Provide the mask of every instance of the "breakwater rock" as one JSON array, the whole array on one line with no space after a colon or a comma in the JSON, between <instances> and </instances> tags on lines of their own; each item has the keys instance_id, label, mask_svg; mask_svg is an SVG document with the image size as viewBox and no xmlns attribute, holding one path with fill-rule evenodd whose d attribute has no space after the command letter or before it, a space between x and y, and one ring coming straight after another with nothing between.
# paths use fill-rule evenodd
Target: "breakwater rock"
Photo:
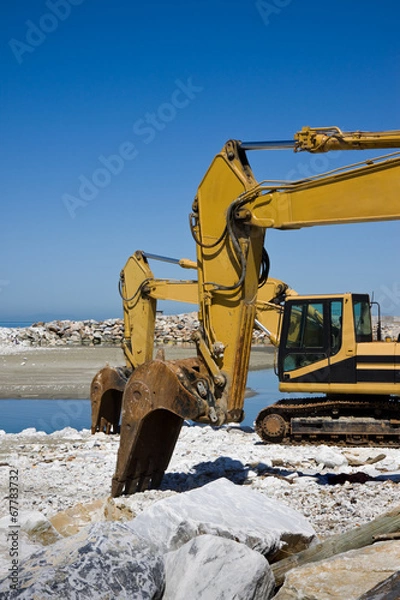
<instances>
[{"instance_id":1,"label":"breakwater rock","mask_svg":"<svg viewBox=\"0 0 400 600\"><path fill-rule=\"evenodd\" d=\"M49 322L38 322L28 327L20 327L16 328L0 327L0 346L21 346L44 347L67 346L94 346L98 345L119 347L123 341L124 333L124 321L116 317L101 321L91 319L77 321L71 320L56 320ZM192 340L192 335L200 326L196 312L172 315L157 314L156 319L154 341L155 345L191 344ZM382 336L396 339L400 331L400 317L385 317L382 324ZM266 333L257 329L253 329L252 345L271 345ZM376 335L376 322L373 329Z\"/></svg>"},{"instance_id":2,"label":"breakwater rock","mask_svg":"<svg viewBox=\"0 0 400 600\"><path fill-rule=\"evenodd\" d=\"M121 344L123 337L123 321L119 319L110 319L103 321L98 321L90 319L81 321L61 320L55 320L47 323L41 322L35 323L29 327L17 328L0 328L0 345L17 345L37 347L70 346L92 346L101 344L113 346Z\"/></svg>"},{"instance_id":3,"label":"breakwater rock","mask_svg":"<svg viewBox=\"0 0 400 600\"><path fill-rule=\"evenodd\" d=\"M56 320L49 322L38 322L28 327L18 328L0 327L0 345L17 345L37 347L72 346L93 346L97 345L110 346L120 346L124 336L124 324L122 319L111 318L101 321L91 319L78 321L66 320ZM155 344L163 345L168 344L184 344L192 342L192 333L200 327L196 312L173 315L157 315L155 329ZM266 333L255 330L253 334L253 344L270 344Z\"/></svg>"}]
</instances>

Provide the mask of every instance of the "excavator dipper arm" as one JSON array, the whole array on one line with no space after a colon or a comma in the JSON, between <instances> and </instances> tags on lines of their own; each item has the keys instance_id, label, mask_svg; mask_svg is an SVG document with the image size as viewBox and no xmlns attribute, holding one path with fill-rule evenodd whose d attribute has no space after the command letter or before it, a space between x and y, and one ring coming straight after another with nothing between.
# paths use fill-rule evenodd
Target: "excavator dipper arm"
<instances>
[{"instance_id":1,"label":"excavator dipper arm","mask_svg":"<svg viewBox=\"0 0 400 600\"><path fill-rule=\"evenodd\" d=\"M129 377L137 367L153 359L153 352L156 310L156 302L160 299L167 299L197 304L197 281L185 280L177 280L155 279L148 263L148 258L162 259L169 262L173 261L183 268L196 268L196 263L187 259L176 260L152 255L147 255L141 251L136 251L128 260L120 275L119 290L123 301L124 317L124 338L122 346L125 357L125 366L105 366L96 374L91 383L90 393L91 405L92 433L99 431L109 434L119 432L119 427L123 394Z\"/></svg>"}]
</instances>

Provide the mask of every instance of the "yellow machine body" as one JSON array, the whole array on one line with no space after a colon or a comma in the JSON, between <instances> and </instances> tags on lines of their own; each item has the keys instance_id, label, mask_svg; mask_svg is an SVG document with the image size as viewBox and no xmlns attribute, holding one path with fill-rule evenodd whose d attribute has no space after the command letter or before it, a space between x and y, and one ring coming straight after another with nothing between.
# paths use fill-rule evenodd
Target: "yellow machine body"
<instances>
[{"instance_id":1,"label":"yellow machine body","mask_svg":"<svg viewBox=\"0 0 400 600\"><path fill-rule=\"evenodd\" d=\"M334 127L322 128L303 128L290 142L242 142L230 140L214 158L198 188L190 216L191 230L196 244L197 262L183 261L181 266L196 269L198 280L174 283L152 279L145 258L140 254L125 266L121 280L125 327L125 382L118 380L120 372L100 373L92 384L92 404L98 407L97 419L93 416L92 431L110 424L102 416L102 399L113 394L122 395L121 441L111 494L130 493L158 485L172 453L184 418L219 425L227 421L242 421L253 326L263 312L260 308L260 290L268 277L267 259L264 244L266 229L294 229L332 224L400 220L400 152L297 181L256 181L247 158L247 151L290 147L296 151L320 152L400 147L400 132L344 132ZM282 391L319 392L328 396L315 404L299 403L292 410L296 418L337 417L339 435L347 429L340 419L371 406L375 418L380 406L384 406L385 436L387 432L387 421L396 421L391 396L400 394L398 343L388 345L355 335L355 295L340 295L320 301L306 297L282 298L267 316L275 320L275 342L278 346L278 372ZM188 361L165 361L161 355L154 360L152 356L156 300L163 297L189 301L197 299L200 327L195 336L197 355ZM301 439L302 434L283 410L259 416L255 427L264 440ZM297 302L292 324L295 330L305 303L314 303L302 324L312 323L309 341L320 334L321 324L324 335L323 345L291 347L289 308ZM334 326L326 316L331 302L342 303L340 344L334 346ZM323 435L336 439L332 422ZM110 388L113 379L119 381L114 390ZM283 312L282 329L279 315ZM197 298L192 291L197 287Z\"/></svg>"}]
</instances>

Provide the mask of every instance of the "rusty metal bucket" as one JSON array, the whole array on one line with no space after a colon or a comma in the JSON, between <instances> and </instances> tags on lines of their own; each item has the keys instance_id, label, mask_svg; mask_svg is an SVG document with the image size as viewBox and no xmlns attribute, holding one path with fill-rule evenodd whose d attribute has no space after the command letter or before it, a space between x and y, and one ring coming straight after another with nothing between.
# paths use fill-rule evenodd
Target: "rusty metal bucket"
<instances>
[{"instance_id":1,"label":"rusty metal bucket","mask_svg":"<svg viewBox=\"0 0 400 600\"><path fill-rule=\"evenodd\" d=\"M185 419L196 420L203 419L219 424L224 417L215 410L213 383L201 359L196 358L172 361L153 360L138 367L131 375L125 387L122 403L121 435L116 468L112 483L112 496L117 497L123 494L131 494L159 486L169 463L183 423Z\"/></svg>"},{"instance_id":2,"label":"rusty metal bucket","mask_svg":"<svg viewBox=\"0 0 400 600\"><path fill-rule=\"evenodd\" d=\"M91 405L91 432L93 434L99 431L107 434L119 432L119 426L122 400L123 392L128 379L132 371L122 367L114 367L106 366L96 374L91 383L90 393Z\"/></svg>"}]
</instances>

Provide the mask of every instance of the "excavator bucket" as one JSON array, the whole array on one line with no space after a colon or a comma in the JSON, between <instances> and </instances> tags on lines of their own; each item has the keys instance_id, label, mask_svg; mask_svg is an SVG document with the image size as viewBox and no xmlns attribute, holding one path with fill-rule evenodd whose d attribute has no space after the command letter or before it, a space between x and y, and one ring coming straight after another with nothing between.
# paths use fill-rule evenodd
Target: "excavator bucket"
<instances>
[{"instance_id":1,"label":"excavator bucket","mask_svg":"<svg viewBox=\"0 0 400 600\"><path fill-rule=\"evenodd\" d=\"M119 425L123 392L131 371L122 367L114 367L106 366L97 373L92 381L90 390L91 406L91 432L93 434L99 431L107 434L119 432Z\"/></svg>"},{"instance_id":2,"label":"excavator bucket","mask_svg":"<svg viewBox=\"0 0 400 600\"><path fill-rule=\"evenodd\" d=\"M145 363L134 370L127 383L123 394L122 407L121 433L116 469L112 482L112 496L117 497L123 494L131 494L159 486L170 460L184 420L197 420L203 418L216 424L223 418L219 408L215 410L213 383L200 357L182 360L171 361L153 360Z\"/></svg>"}]
</instances>

